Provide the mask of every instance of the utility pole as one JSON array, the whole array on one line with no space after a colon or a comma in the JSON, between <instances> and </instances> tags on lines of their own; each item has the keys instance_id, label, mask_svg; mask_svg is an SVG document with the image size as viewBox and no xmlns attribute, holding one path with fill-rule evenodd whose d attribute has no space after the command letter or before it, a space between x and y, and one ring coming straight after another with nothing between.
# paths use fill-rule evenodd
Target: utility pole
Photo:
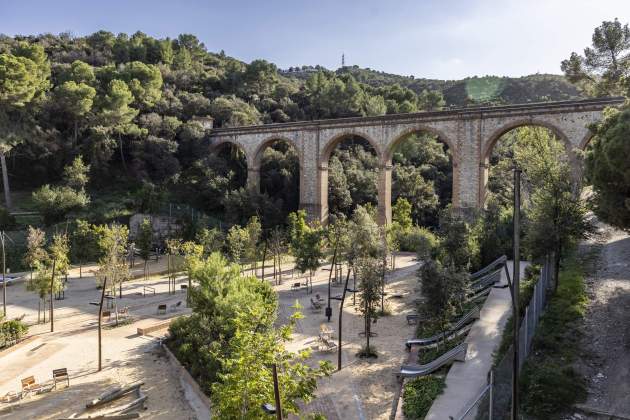
<instances>
[{"instance_id":1,"label":"utility pole","mask_svg":"<svg viewBox=\"0 0 630 420\"><path fill-rule=\"evenodd\" d=\"M514 230L513 245L513 251L514 255L513 266L512 300L513 306L513 365L512 388L512 420L518 420L519 406L519 397L518 393L519 377L519 331L520 325L519 302L520 271L520 188L521 170L517 168L514 171L514 202L513 225Z\"/></svg>"},{"instance_id":2,"label":"utility pole","mask_svg":"<svg viewBox=\"0 0 630 420\"><path fill-rule=\"evenodd\" d=\"M277 371L277 366L275 362L272 366L273 380L274 388L275 406L276 410L277 420L283 420L282 413L281 402L280 398L278 378Z\"/></svg>"},{"instance_id":3,"label":"utility pole","mask_svg":"<svg viewBox=\"0 0 630 420\"><path fill-rule=\"evenodd\" d=\"M2 253L3 285L3 317L6 318L7 314L6 302L7 300L7 289L6 266L5 243L5 232L1 230L0 235L0 240L2 248Z\"/></svg>"},{"instance_id":4,"label":"utility pole","mask_svg":"<svg viewBox=\"0 0 630 420\"><path fill-rule=\"evenodd\" d=\"M100 372L102 369L102 322L103 304L105 292L107 285L107 277L104 277L103 287L102 288L102 292L99 305L98 320L98 371Z\"/></svg>"}]
</instances>

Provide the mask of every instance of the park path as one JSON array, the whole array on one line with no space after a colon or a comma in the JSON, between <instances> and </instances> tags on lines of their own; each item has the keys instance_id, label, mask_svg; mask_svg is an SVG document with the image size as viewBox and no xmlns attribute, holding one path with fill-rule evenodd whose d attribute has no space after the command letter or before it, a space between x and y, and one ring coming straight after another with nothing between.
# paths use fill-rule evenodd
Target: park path
<instances>
[{"instance_id":1,"label":"park path","mask_svg":"<svg viewBox=\"0 0 630 420\"><path fill-rule=\"evenodd\" d=\"M598 239L587 246L600 252L587 279L587 287L590 297L590 301L584 324L582 368L589 381L588 388L588 398L584 407L586 412L598 411L630 419L630 236L624 232L600 223L599 228L601 234Z\"/></svg>"}]
</instances>

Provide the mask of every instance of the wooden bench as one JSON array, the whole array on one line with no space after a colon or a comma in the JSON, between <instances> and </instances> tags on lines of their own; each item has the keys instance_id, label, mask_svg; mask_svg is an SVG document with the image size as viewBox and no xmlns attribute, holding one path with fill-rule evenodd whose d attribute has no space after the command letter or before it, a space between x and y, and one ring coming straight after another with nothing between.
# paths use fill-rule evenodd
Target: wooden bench
<instances>
[{"instance_id":1,"label":"wooden bench","mask_svg":"<svg viewBox=\"0 0 630 420\"><path fill-rule=\"evenodd\" d=\"M157 314L164 313L162 314L166 314L167 310L167 305L165 304L159 304L157 310Z\"/></svg>"},{"instance_id":2,"label":"wooden bench","mask_svg":"<svg viewBox=\"0 0 630 420\"><path fill-rule=\"evenodd\" d=\"M296 282L291 285L291 290L299 290L301 288L302 284L300 282Z\"/></svg>"},{"instance_id":3,"label":"wooden bench","mask_svg":"<svg viewBox=\"0 0 630 420\"><path fill-rule=\"evenodd\" d=\"M53 375L54 384L54 388L57 389L57 383L60 382L66 381L68 388L69 386L69 376L67 370L67 368L61 368L59 369L54 369L52 373Z\"/></svg>"},{"instance_id":4,"label":"wooden bench","mask_svg":"<svg viewBox=\"0 0 630 420\"><path fill-rule=\"evenodd\" d=\"M188 288L188 285L186 284L181 284L180 287L182 291L183 292L187 292Z\"/></svg>"},{"instance_id":5,"label":"wooden bench","mask_svg":"<svg viewBox=\"0 0 630 420\"><path fill-rule=\"evenodd\" d=\"M30 396L40 390L42 386L41 385L36 383L34 376L29 376L29 377L21 379L22 393L22 397L29 396Z\"/></svg>"},{"instance_id":6,"label":"wooden bench","mask_svg":"<svg viewBox=\"0 0 630 420\"><path fill-rule=\"evenodd\" d=\"M155 295L155 288L151 286L143 286L143 296L146 296L147 291L150 292Z\"/></svg>"},{"instance_id":7,"label":"wooden bench","mask_svg":"<svg viewBox=\"0 0 630 420\"><path fill-rule=\"evenodd\" d=\"M410 314L406 315L407 324L410 325L417 324L420 318L420 315L418 314Z\"/></svg>"}]
</instances>

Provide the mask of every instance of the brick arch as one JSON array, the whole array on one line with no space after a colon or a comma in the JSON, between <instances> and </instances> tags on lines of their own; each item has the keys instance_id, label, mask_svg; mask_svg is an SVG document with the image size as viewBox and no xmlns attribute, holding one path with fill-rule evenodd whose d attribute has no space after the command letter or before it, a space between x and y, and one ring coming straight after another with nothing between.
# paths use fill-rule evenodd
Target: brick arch
<instances>
[{"instance_id":1,"label":"brick arch","mask_svg":"<svg viewBox=\"0 0 630 420\"><path fill-rule=\"evenodd\" d=\"M271 146L274 142L278 141L282 141L287 143L295 150L298 155L299 167L301 172L303 165L303 152L296 141L284 136L271 136L264 139L257 147L253 154L252 161L255 168L260 168L262 157L266 149Z\"/></svg>"},{"instance_id":2,"label":"brick arch","mask_svg":"<svg viewBox=\"0 0 630 420\"><path fill-rule=\"evenodd\" d=\"M210 145L210 152L215 153L222 147L229 144L235 146L242 151L245 156L246 164L248 168L253 165L252 154L248 150L248 149L244 144L239 141L235 139L222 139Z\"/></svg>"},{"instance_id":3,"label":"brick arch","mask_svg":"<svg viewBox=\"0 0 630 420\"><path fill-rule=\"evenodd\" d=\"M486 165L494 148L494 147L500 138L508 132L519 127L534 126L547 128L563 142L567 155L571 156L573 146L568 138L562 130L558 127L545 121L533 118L529 118L525 119L521 119L509 122L494 131L485 143L480 158L480 165Z\"/></svg>"},{"instance_id":4,"label":"brick arch","mask_svg":"<svg viewBox=\"0 0 630 420\"><path fill-rule=\"evenodd\" d=\"M393 154L398 145L402 142L409 136L415 133L428 133L437 136L439 141L445 143L448 147L452 156L453 164L455 164L457 152L456 144L442 131L425 125L419 125L407 129L397 135L393 139L388 141L383 158L384 162L390 164L392 159Z\"/></svg>"},{"instance_id":5,"label":"brick arch","mask_svg":"<svg viewBox=\"0 0 630 420\"><path fill-rule=\"evenodd\" d=\"M370 136L360 131L354 130L349 130L338 134L327 140L323 146L318 158L318 166L327 166L330 157L336 146L340 144L344 140L351 137L359 137L367 141L375 151L379 162L381 162L382 156L381 148L376 140Z\"/></svg>"},{"instance_id":6,"label":"brick arch","mask_svg":"<svg viewBox=\"0 0 630 420\"><path fill-rule=\"evenodd\" d=\"M578 146L580 150L584 151L588 145L595 135L591 130L588 130L587 134L581 139L579 144Z\"/></svg>"}]
</instances>

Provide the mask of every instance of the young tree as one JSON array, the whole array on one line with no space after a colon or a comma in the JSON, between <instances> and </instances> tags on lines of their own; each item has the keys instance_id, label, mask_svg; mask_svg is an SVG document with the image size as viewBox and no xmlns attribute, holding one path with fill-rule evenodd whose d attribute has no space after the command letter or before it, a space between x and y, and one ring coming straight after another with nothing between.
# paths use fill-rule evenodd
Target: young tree
<instances>
[{"instance_id":1,"label":"young tree","mask_svg":"<svg viewBox=\"0 0 630 420\"><path fill-rule=\"evenodd\" d=\"M209 255L214 252L220 252L223 247L225 239L224 233L220 230L216 228L202 228L197 234L195 239L197 243L203 246L203 254L206 258Z\"/></svg>"},{"instance_id":2,"label":"young tree","mask_svg":"<svg viewBox=\"0 0 630 420\"><path fill-rule=\"evenodd\" d=\"M73 160L71 164L64 167L63 176L63 181L65 185L76 191L84 191L89 181L89 177L90 165L85 164L81 155L79 155Z\"/></svg>"},{"instance_id":3,"label":"young tree","mask_svg":"<svg viewBox=\"0 0 630 420\"><path fill-rule=\"evenodd\" d=\"M320 261L324 257L323 246L324 231L319 225L309 226L306 222L306 213L302 210L289 214L289 229L291 240L291 250L295 260L295 267L302 273L309 272L309 277L310 289L312 293L312 277L315 270L319 267Z\"/></svg>"},{"instance_id":4,"label":"young tree","mask_svg":"<svg viewBox=\"0 0 630 420\"><path fill-rule=\"evenodd\" d=\"M153 229L152 224L150 218L144 218L138 227L138 231L135 239L135 243L138 248L140 256L144 262L143 274L146 281L147 278L147 267L150 256L152 250L153 242Z\"/></svg>"},{"instance_id":5,"label":"young tree","mask_svg":"<svg viewBox=\"0 0 630 420\"><path fill-rule=\"evenodd\" d=\"M555 277L557 281L563 252L574 245L581 239L587 237L592 230L592 225L586 220L586 209L575 189L574 181L571 176L571 169L567 159L558 158L563 155L563 146L559 140L542 129L531 129L524 131L515 148L515 160L522 169L525 176L531 183L531 191L530 204L527 210L527 234L525 238L525 245L534 258L541 258L548 254L554 254Z\"/></svg>"},{"instance_id":6,"label":"young tree","mask_svg":"<svg viewBox=\"0 0 630 420\"><path fill-rule=\"evenodd\" d=\"M203 246L191 241L186 241L179 248L184 257L184 261L183 266L188 278L187 301L189 301L189 294L192 287L192 281L195 271L200 267L203 262L202 258L203 254Z\"/></svg>"},{"instance_id":7,"label":"young tree","mask_svg":"<svg viewBox=\"0 0 630 420\"><path fill-rule=\"evenodd\" d=\"M619 111L608 110L603 121L598 125L592 128L596 134L591 143L590 151L587 148L586 163L586 179L592 184L594 192L593 203L596 214L604 221L621 229L630 229L630 168L630 143L628 139L630 135L630 107L626 107Z\"/></svg>"},{"instance_id":8,"label":"young tree","mask_svg":"<svg viewBox=\"0 0 630 420\"><path fill-rule=\"evenodd\" d=\"M234 263L240 264L244 253L249 242L249 235L247 229L241 227L237 225L233 225L229 230L226 238L228 251L231 258Z\"/></svg>"},{"instance_id":9,"label":"young tree","mask_svg":"<svg viewBox=\"0 0 630 420\"><path fill-rule=\"evenodd\" d=\"M101 256L99 260L99 269L96 276L101 279L107 278L108 283L112 285L112 294L115 295L115 287L119 286L119 297L122 297L122 283L130 278L130 273L126 260L128 241L128 230L126 226L115 224L109 226L104 225L99 227L99 238L98 242L100 250Z\"/></svg>"},{"instance_id":10,"label":"young tree","mask_svg":"<svg viewBox=\"0 0 630 420\"><path fill-rule=\"evenodd\" d=\"M247 232L247 243L245 249L245 256L247 260L249 260L253 270L254 275L256 275L257 260L260 254L259 243L261 237L262 229L260 222L257 216L252 216L245 227L245 229Z\"/></svg>"},{"instance_id":11,"label":"young tree","mask_svg":"<svg viewBox=\"0 0 630 420\"><path fill-rule=\"evenodd\" d=\"M287 249L286 244L286 237L283 231L277 226L270 232L270 235L268 241L270 250L272 254L273 262L273 277L276 282L280 281L282 277L282 256L286 253Z\"/></svg>"},{"instance_id":12,"label":"young tree","mask_svg":"<svg viewBox=\"0 0 630 420\"><path fill-rule=\"evenodd\" d=\"M317 386L317 379L329 375L332 370L329 361L321 361L317 367L311 367L306 363L310 356L310 351L293 353L286 350L285 345L290 339L295 321L299 317L299 313L293 314L290 324L277 329L273 328L265 329L254 327L261 315L260 308L248 308L238 313L235 320L236 328L235 334L229 343L228 357L219 357L222 368L218 381L212 385L212 401L218 417L229 420L254 419L265 418L265 413L262 409L263 404L274 402L274 386L272 376L272 365L278 369L278 385L283 416L299 415L300 407L299 402L307 403L313 399Z\"/></svg>"},{"instance_id":13,"label":"young tree","mask_svg":"<svg viewBox=\"0 0 630 420\"><path fill-rule=\"evenodd\" d=\"M31 272L31 280L33 277L33 271L38 271L43 264L45 259L47 258L47 254L44 248L45 244L45 233L40 229L29 226L27 236L26 252L23 258L23 261L26 266L30 268Z\"/></svg>"},{"instance_id":14,"label":"young tree","mask_svg":"<svg viewBox=\"0 0 630 420\"><path fill-rule=\"evenodd\" d=\"M40 299L45 301L46 295L49 295L51 330L54 333L54 294L58 293L64 289L64 277L69 267L69 248L67 235L63 234L55 234L47 251L41 248L37 250L38 232L33 232L33 249L32 255L39 254L42 258L35 266L36 270L35 275L27 285L27 289L38 293Z\"/></svg>"},{"instance_id":15,"label":"young tree","mask_svg":"<svg viewBox=\"0 0 630 420\"><path fill-rule=\"evenodd\" d=\"M364 322L366 342L365 348L359 354L360 357L376 357L376 352L370 347L371 325L377 321L379 315L378 306L382 296L382 281L381 274L383 269L382 265L383 261L379 259L367 257L361 257L356 262L356 271L359 278L360 302L359 310L364 318Z\"/></svg>"}]
</instances>

